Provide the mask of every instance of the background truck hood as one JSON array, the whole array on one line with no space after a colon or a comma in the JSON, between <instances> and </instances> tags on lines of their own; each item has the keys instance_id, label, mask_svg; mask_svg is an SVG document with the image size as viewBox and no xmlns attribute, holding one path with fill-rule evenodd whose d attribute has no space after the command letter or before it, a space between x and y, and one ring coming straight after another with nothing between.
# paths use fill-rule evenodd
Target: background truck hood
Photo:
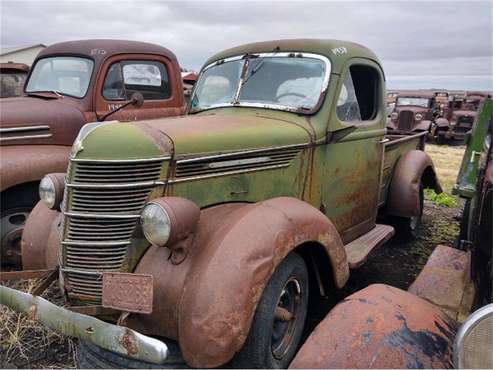
<instances>
[{"instance_id":1,"label":"background truck hood","mask_svg":"<svg viewBox=\"0 0 493 370\"><path fill-rule=\"evenodd\" d=\"M57 100L32 97L2 98L0 112L1 144L6 145L47 144L58 145L71 145L75 138L81 126L86 122L83 112L74 105L68 98L58 99ZM45 136L37 138L15 139L6 139L13 137L34 136L43 135ZM32 126L50 126L39 130L27 129L20 128ZM16 128L20 130L3 130L7 128Z\"/></svg>"},{"instance_id":2,"label":"background truck hood","mask_svg":"<svg viewBox=\"0 0 493 370\"><path fill-rule=\"evenodd\" d=\"M428 110L430 109L421 107L413 106L398 106L394 108L396 112L405 111L411 111L414 113L424 113L428 112Z\"/></svg>"}]
</instances>

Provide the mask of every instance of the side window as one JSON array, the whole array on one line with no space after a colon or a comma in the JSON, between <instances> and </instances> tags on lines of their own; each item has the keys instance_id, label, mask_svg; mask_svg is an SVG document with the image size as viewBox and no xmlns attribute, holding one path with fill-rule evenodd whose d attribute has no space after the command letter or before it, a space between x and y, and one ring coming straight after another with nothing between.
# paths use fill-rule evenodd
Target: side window
<instances>
[{"instance_id":1,"label":"side window","mask_svg":"<svg viewBox=\"0 0 493 370\"><path fill-rule=\"evenodd\" d=\"M103 97L108 100L129 100L134 92L141 92L145 100L161 100L168 99L171 95L171 89L167 69L163 63L154 61L121 61L111 65L108 71L103 88Z\"/></svg>"},{"instance_id":2,"label":"side window","mask_svg":"<svg viewBox=\"0 0 493 370\"><path fill-rule=\"evenodd\" d=\"M352 65L346 74L337 103L337 114L340 120L349 122L360 121L366 121L374 119L378 113L379 91L379 73L372 67L361 65Z\"/></svg>"}]
</instances>

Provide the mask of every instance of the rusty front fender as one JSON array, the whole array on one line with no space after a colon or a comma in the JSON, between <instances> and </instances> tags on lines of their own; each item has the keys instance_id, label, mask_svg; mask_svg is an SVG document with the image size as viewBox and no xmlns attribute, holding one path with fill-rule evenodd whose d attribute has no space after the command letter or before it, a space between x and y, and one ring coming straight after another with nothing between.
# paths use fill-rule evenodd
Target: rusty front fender
<instances>
[{"instance_id":1,"label":"rusty front fender","mask_svg":"<svg viewBox=\"0 0 493 370\"><path fill-rule=\"evenodd\" d=\"M412 150L403 155L398 161L394 171L389 191L386 209L388 214L403 217L407 217L418 216L420 211L420 195L419 190L421 182L425 188L432 188L438 193L443 192L436 175L432 161L428 154L419 150Z\"/></svg>"},{"instance_id":2,"label":"rusty front fender","mask_svg":"<svg viewBox=\"0 0 493 370\"><path fill-rule=\"evenodd\" d=\"M4 146L0 147L0 169L1 177L0 192L17 185L29 182L38 181L45 175L49 173L66 172L71 148L70 146L44 145L25 145L21 146Z\"/></svg>"},{"instance_id":3,"label":"rusty front fender","mask_svg":"<svg viewBox=\"0 0 493 370\"><path fill-rule=\"evenodd\" d=\"M291 364L290 368L447 368L453 367L452 358L453 341L457 330L457 323L436 307L413 294L385 285L375 284L351 295L335 307L313 332L302 347Z\"/></svg>"},{"instance_id":4,"label":"rusty front fender","mask_svg":"<svg viewBox=\"0 0 493 370\"><path fill-rule=\"evenodd\" d=\"M21 243L22 269L26 270L49 269L56 267L58 263L57 258L57 254L60 249L60 240L57 228L61 213L47 208L40 200L34 208L27 219L23 232Z\"/></svg>"},{"instance_id":5,"label":"rusty front fender","mask_svg":"<svg viewBox=\"0 0 493 370\"><path fill-rule=\"evenodd\" d=\"M278 264L296 247L309 241L324 248L330 261L336 286L342 287L348 279L349 271L343 244L333 224L319 211L308 204L293 198L276 198L255 204L226 204L202 210L199 226L190 249L190 255L180 265L174 265L166 248L152 247L141 260L136 272L154 274L156 283L155 294L155 311L149 316L140 315L129 321L130 326L141 329L159 331L163 335L177 338L184 358L189 365L196 367L214 367L226 364L242 346L248 334L253 317L264 288Z\"/></svg>"}]
</instances>

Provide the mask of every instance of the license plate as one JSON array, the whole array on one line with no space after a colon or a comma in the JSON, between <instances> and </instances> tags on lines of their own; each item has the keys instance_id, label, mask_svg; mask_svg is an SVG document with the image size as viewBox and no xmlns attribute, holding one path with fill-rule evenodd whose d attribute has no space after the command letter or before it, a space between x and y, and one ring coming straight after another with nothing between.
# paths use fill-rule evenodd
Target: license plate
<instances>
[{"instance_id":1,"label":"license plate","mask_svg":"<svg viewBox=\"0 0 493 370\"><path fill-rule=\"evenodd\" d=\"M128 273L106 272L103 275L103 280L102 303L103 307L111 308L128 312L151 314L153 307L153 279L152 275Z\"/></svg>"}]
</instances>

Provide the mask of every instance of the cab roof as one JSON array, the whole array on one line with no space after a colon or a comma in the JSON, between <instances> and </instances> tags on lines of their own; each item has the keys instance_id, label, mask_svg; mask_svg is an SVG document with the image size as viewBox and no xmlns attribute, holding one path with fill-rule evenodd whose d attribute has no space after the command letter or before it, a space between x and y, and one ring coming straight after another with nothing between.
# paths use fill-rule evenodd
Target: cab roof
<instances>
[{"instance_id":1,"label":"cab roof","mask_svg":"<svg viewBox=\"0 0 493 370\"><path fill-rule=\"evenodd\" d=\"M349 59L356 57L370 59L380 65L380 62L376 55L369 49L361 45L352 42L330 39L287 39L283 40L275 40L246 44L222 51L212 56L206 61L205 66L219 60L248 53L253 54L257 53L282 52L302 52L318 54L327 57L331 62L331 73L335 73L340 74L345 63Z\"/></svg>"},{"instance_id":2,"label":"cab roof","mask_svg":"<svg viewBox=\"0 0 493 370\"><path fill-rule=\"evenodd\" d=\"M176 57L173 52L161 46L155 44L149 43L125 40L99 39L89 39L87 40L80 40L57 43L49 46L44 49L38 54L37 59L52 55L75 55L84 56L95 60L96 64L100 63L107 58L114 55L131 53L146 54L153 54L162 55L176 62Z\"/></svg>"}]
</instances>

